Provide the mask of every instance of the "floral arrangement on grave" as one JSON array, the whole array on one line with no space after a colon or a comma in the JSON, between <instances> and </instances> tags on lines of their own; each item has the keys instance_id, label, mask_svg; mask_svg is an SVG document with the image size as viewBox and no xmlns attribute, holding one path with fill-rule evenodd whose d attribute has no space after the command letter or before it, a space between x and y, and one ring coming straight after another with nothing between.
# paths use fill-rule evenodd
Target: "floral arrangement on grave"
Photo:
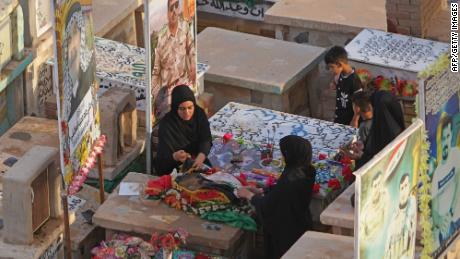
<instances>
[{"instance_id":1,"label":"floral arrangement on grave","mask_svg":"<svg viewBox=\"0 0 460 259\"><path fill-rule=\"evenodd\" d=\"M406 97L413 97L417 95L418 91L418 83L414 80L403 80L395 77L387 78L381 75L376 76L378 77L373 78L371 74L368 70L364 69L357 69L356 73L359 79L360 79L364 86L373 87L377 90L383 90L391 92L397 96Z\"/></svg>"},{"instance_id":2,"label":"floral arrangement on grave","mask_svg":"<svg viewBox=\"0 0 460 259\"><path fill-rule=\"evenodd\" d=\"M146 241L138 237L131 236L124 234L115 234L111 240L101 242L99 246L95 247L91 251L93 255L92 259L123 259L125 258L140 259L166 258L171 255L173 259L175 255L186 252L179 249L180 245L185 243L188 234L184 229L180 229L165 234L153 233L150 240Z\"/></svg>"},{"instance_id":3,"label":"floral arrangement on grave","mask_svg":"<svg viewBox=\"0 0 460 259\"><path fill-rule=\"evenodd\" d=\"M317 159L313 159L313 165L316 170L316 176L315 183L313 187L313 193L329 193L341 189L345 186L349 185L354 179L353 171L354 169L353 161L345 156L341 157L339 161L332 160L328 158L326 154L320 153Z\"/></svg>"}]
</instances>

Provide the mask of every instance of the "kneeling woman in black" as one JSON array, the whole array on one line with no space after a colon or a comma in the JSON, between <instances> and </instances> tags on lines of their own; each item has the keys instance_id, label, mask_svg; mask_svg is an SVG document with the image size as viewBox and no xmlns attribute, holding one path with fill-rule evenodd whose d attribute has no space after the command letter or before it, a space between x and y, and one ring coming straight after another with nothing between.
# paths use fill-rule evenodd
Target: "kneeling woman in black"
<instances>
[{"instance_id":1,"label":"kneeling woman in black","mask_svg":"<svg viewBox=\"0 0 460 259\"><path fill-rule=\"evenodd\" d=\"M247 199L255 206L257 215L263 227L264 236L265 254L265 258L279 258L309 229L311 229L311 216L309 208L316 173L312 163L312 148L309 141L297 136L290 135L280 139L280 149L285 161L286 166L281 176L276 185L268 190L249 188L242 188L238 190L238 197Z\"/></svg>"},{"instance_id":2,"label":"kneeling woman in black","mask_svg":"<svg viewBox=\"0 0 460 259\"><path fill-rule=\"evenodd\" d=\"M159 126L159 140L155 167L157 175L163 175L171 173L173 169L178 167L182 163L190 156L195 159L194 167L200 168L205 163L209 164L207 157L210 151L212 144L209 122L203 109L196 105L194 94L187 85L181 85L174 88L172 92L171 110L161 119Z\"/></svg>"}]
</instances>

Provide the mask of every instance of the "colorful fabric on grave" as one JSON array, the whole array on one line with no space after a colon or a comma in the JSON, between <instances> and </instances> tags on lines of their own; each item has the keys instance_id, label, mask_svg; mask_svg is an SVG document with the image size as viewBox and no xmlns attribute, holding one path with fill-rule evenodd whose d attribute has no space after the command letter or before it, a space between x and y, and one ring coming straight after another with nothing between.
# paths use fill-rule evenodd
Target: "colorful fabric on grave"
<instances>
[{"instance_id":1,"label":"colorful fabric on grave","mask_svg":"<svg viewBox=\"0 0 460 259\"><path fill-rule=\"evenodd\" d=\"M217 172L209 175L203 175L205 178L214 182L219 183L227 184L233 187L234 188L238 188L242 187L242 183L234 176L228 173L221 172Z\"/></svg>"},{"instance_id":2,"label":"colorful fabric on grave","mask_svg":"<svg viewBox=\"0 0 460 259\"><path fill-rule=\"evenodd\" d=\"M249 204L245 203L234 204L226 203L222 203L219 201L211 200L199 202L196 202L192 204L188 202L187 198L183 198L188 196L175 189L169 189L166 193L163 199L165 203L174 208L182 210L187 213L188 213L200 216L207 212L222 211L231 211L245 214L249 215L253 213L253 208Z\"/></svg>"},{"instance_id":3,"label":"colorful fabric on grave","mask_svg":"<svg viewBox=\"0 0 460 259\"><path fill-rule=\"evenodd\" d=\"M209 180L197 173L193 173L191 174L187 174L176 177L172 183L173 188L183 193L193 201L205 201L209 194L212 193L212 196L219 196L218 200L227 203L235 202L238 200L234 193L234 187L226 184L220 184Z\"/></svg>"},{"instance_id":4,"label":"colorful fabric on grave","mask_svg":"<svg viewBox=\"0 0 460 259\"><path fill-rule=\"evenodd\" d=\"M255 221L250 216L238 213L231 211L217 211L213 212L207 212L202 215L201 214L201 218L207 220L215 222L220 222L225 223L231 226L242 229L252 231L257 231L257 225Z\"/></svg>"},{"instance_id":5,"label":"colorful fabric on grave","mask_svg":"<svg viewBox=\"0 0 460 259\"><path fill-rule=\"evenodd\" d=\"M246 183L245 185L253 186L262 188L271 186L275 184L276 184L276 180L273 176L269 176L261 174L259 174L251 172L241 172L239 177Z\"/></svg>"},{"instance_id":6,"label":"colorful fabric on grave","mask_svg":"<svg viewBox=\"0 0 460 259\"><path fill-rule=\"evenodd\" d=\"M148 181L145 189L145 193L150 196L158 196L165 192L172 187L171 179L171 175L165 175L158 178L154 179Z\"/></svg>"}]
</instances>

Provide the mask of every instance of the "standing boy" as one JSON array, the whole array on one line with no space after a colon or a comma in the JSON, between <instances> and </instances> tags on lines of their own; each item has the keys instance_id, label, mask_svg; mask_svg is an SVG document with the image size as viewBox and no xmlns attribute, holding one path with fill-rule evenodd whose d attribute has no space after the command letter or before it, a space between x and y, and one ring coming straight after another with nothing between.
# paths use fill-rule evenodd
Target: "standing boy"
<instances>
[{"instance_id":1,"label":"standing boy","mask_svg":"<svg viewBox=\"0 0 460 259\"><path fill-rule=\"evenodd\" d=\"M354 69L348 64L348 56L346 50L342 47L338 46L334 46L325 54L325 62L328 67L328 69L332 71L334 75L334 79L331 83L331 88L336 90L336 106L334 122L346 125L350 125L353 119L357 121L359 119L359 115L354 113L351 99L354 93L361 91L363 89L361 81L355 73Z\"/></svg>"}]
</instances>

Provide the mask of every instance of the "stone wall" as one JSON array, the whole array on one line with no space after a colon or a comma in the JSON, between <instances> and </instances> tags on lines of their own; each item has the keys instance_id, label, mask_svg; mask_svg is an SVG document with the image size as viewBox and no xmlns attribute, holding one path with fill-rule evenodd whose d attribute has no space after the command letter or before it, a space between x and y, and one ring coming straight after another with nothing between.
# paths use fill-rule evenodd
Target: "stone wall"
<instances>
[{"instance_id":1,"label":"stone wall","mask_svg":"<svg viewBox=\"0 0 460 259\"><path fill-rule=\"evenodd\" d=\"M129 44L136 46L138 46L137 42L136 33L136 27L135 18L134 11L133 13L129 15L118 24L114 28L104 35L99 35L104 38ZM143 31L139 32L142 36L143 32ZM140 44L144 44L141 41Z\"/></svg>"},{"instance_id":2,"label":"stone wall","mask_svg":"<svg viewBox=\"0 0 460 259\"><path fill-rule=\"evenodd\" d=\"M203 12L198 12L197 17L197 27L198 33L207 28L208 27L215 27L235 31L252 34L263 36L271 38L275 38L275 26L270 24L265 23L261 21L256 21L248 20L240 18L231 17L215 14Z\"/></svg>"},{"instance_id":3,"label":"stone wall","mask_svg":"<svg viewBox=\"0 0 460 259\"><path fill-rule=\"evenodd\" d=\"M430 22L437 12L441 10L445 0L387 0L386 3L388 30L389 31L423 38L427 33Z\"/></svg>"}]
</instances>

